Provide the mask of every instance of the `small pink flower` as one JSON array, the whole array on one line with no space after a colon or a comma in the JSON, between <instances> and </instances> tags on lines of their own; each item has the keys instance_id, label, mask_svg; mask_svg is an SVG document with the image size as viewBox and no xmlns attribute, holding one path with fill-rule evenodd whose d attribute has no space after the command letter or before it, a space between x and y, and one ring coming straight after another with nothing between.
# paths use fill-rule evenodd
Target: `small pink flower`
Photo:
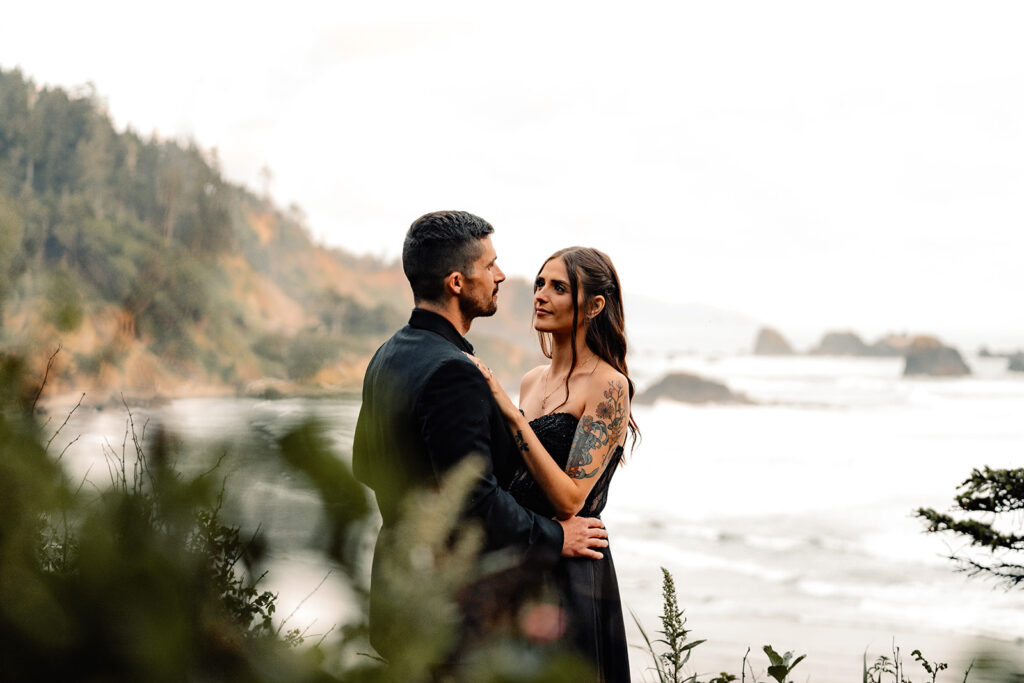
<instances>
[{"instance_id":1,"label":"small pink flower","mask_svg":"<svg viewBox=\"0 0 1024 683\"><path fill-rule=\"evenodd\" d=\"M526 637L535 642L540 643L552 642L561 637L565 631L567 623L566 615L558 606L547 603L540 603L527 606L520 614L519 622L521 630Z\"/></svg>"}]
</instances>

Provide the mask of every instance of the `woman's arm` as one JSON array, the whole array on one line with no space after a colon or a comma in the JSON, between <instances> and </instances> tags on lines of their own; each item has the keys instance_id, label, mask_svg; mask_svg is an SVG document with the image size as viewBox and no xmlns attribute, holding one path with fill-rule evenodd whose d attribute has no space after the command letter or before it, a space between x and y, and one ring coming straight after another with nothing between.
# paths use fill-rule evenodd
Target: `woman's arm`
<instances>
[{"instance_id":1,"label":"woman's arm","mask_svg":"<svg viewBox=\"0 0 1024 683\"><path fill-rule=\"evenodd\" d=\"M589 384L584 411L576 431L564 471L559 467L540 442L527 420L513 403L483 363L474 359L487 381L509 425L516 443L530 472L554 507L559 518L568 519L578 513L607 463L610 455L623 441L629 418L629 399L624 380L618 372L608 372L603 378L594 377Z\"/></svg>"},{"instance_id":2,"label":"woman's arm","mask_svg":"<svg viewBox=\"0 0 1024 683\"><path fill-rule=\"evenodd\" d=\"M591 381L584 411L577 427L568 457L565 471L561 470L541 444L525 417L519 413L508 420L516 442L531 473L555 508L560 518L568 518L579 512L608 462L610 456L623 440L629 417L629 401L622 378L603 381Z\"/></svg>"}]
</instances>

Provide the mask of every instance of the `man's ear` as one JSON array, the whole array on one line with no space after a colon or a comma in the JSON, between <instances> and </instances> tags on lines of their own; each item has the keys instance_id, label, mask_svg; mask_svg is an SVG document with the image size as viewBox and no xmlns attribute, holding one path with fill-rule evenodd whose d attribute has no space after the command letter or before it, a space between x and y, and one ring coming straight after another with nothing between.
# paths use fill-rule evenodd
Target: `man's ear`
<instances>
[{"instance_id":1,"label":"man's ear","mask_svg":"<svg viewBox=\"0 0 1024 683\"><path fill-rule=\"evenodd\" d=\"M458 271L454 271L445 278L445 287L448 292L456 296L460 295L464 286L465 282L463 275Z\"/></svg>"},{"instance_id":2,"label":"man's ear","mask_svg":"<svg viewBox=\"0 0 1024 683\"><path fill-rule=\"evenodd\" d=\"M591 301L589 309L586 315L588 319L592 319L599 315L605 306L606 302L604 295L596 295Z\"/></svg>"}]
</instances>

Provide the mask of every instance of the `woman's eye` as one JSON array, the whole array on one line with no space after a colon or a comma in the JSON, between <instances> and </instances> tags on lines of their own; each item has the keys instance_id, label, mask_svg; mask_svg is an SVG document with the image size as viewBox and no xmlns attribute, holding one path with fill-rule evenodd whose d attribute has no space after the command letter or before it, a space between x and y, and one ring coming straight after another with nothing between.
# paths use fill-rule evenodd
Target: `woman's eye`
<instances>
[{"instance_id":1,"label":"woman's eye","mask_svg":"<svg viewBox=\"0 0 1024 683\"><path fill-rule=\"evenodd\" d=\"M561 293L565 291L565 290L564 286L560 284L556 284L554 287L555 291Z\"/></svg>"},{"instance_id":2,"label":"woman's eye","mask_svg":"<svg viewBox=\"0 0 1024 683\"><path fill-rule=\"evenodd\" d=\"M544 283L541 279L537 279L534 283L534 291L537 291L542 288Z\"/></svg>"}]
</instances>

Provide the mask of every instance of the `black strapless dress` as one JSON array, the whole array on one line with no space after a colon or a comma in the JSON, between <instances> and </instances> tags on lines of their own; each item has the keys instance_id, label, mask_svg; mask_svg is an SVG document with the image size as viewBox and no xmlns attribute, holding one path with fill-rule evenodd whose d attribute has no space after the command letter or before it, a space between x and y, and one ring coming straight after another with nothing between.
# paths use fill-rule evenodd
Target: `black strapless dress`
<instances>
[{"instance_id":1,"label":"black strapless dress","mask_svg":"<svg viewBox=\"0 0 1024 683\"><path fill-rule=\"evenodd\" d=\"M557 593L567 617L567 629L564 638L565 644L591 663L604 682L613 683L630 680L628 656L623 616L615 570L610 547L601 550L604 556L602 560L583 558L561 558L547 577ZM541 443L558 464L564 469L579 420L571 414L555 412L532 420L530 424ZM516 474L509 490L522 505L542 515L554 517L556 512L529 472L524 470ZM607 501L609 485L622 456L621 445L614 453L588 497L579 515L587 517L599 517Z\"/></svg>"}]
</instances>

